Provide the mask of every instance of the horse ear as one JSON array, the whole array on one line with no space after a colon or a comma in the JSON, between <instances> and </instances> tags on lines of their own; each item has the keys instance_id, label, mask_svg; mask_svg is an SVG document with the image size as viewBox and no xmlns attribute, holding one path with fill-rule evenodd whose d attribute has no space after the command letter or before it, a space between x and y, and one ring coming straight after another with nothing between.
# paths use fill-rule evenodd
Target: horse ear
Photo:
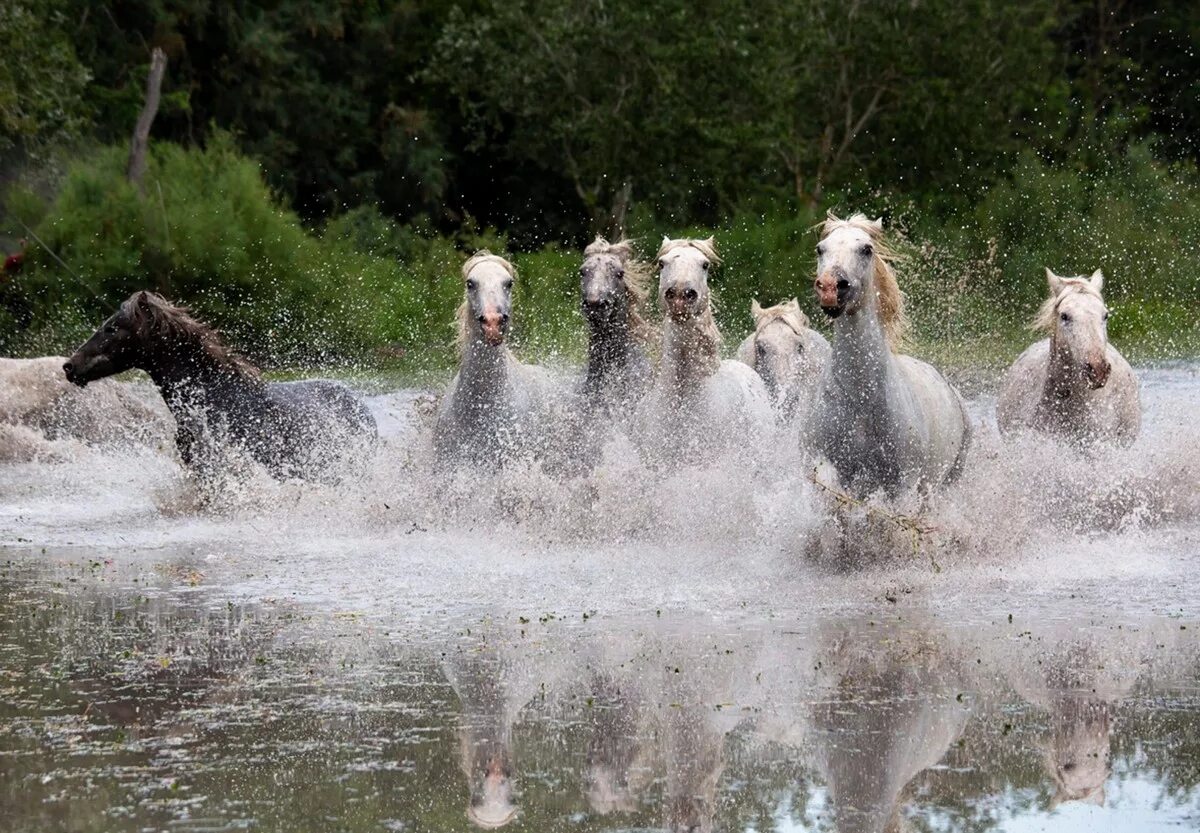
<instances>
[{"instance_id":1,"label":"horse ear","mask_svg":"<svg viewBox=\"0 0 1200 833\"><path fill-rule=\"evenodd\" d=\"M1097 268L1090 278L1090 283L1095 290L1102 291L1104 280L1104 276L1101 270Z\"/></svg>"},{"instance_id":2,"label":"horse ear","mask_svg":"<svg viewBox=\"0 0 1200 833\"><path fill-rule=\"evenodd\" d=\"M882 232L883 228L882 216L873 220L869 220L868 222L871 227L877 231Z\"/></svg>"},{"instance_id":3,"label":"horse ear","mask_svg":"<svg viewBox=\"0 0 1200 833\"><path fill-rule=\"evenodd\" d=\"M137 306L144 311L148 311L151 306L149 298L149 294L145 291L140 291L135 295Z\"/></svg>"},{"instance_id":4,"label":"horse ear","mask_svg":"<svg viewBox=\"0 0 1200 833\"><path fill-rule=\"evenodd\" d=\"M1050 293L1055 297L1062 291L1065 286L1064 279L1054 273L1048 267L1044 269Z\"/></svg>"},{"instance_id":5,"label":"horse ear","mask_svg":"<svg viewBox=\"0 0 1200 833\"><path fill-rule=\"evenodd\" d=\"M751 303L751 312L753 320L757 323L761 318L763 313L763 309L755 297Z\"/></svg>"}]
</instances>

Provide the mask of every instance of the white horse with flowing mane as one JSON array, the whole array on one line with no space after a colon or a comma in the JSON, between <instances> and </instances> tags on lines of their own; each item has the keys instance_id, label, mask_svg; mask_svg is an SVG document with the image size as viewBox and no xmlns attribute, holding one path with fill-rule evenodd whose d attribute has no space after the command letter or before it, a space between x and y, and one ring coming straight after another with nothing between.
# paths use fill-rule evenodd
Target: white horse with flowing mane
<instances>
[{"instance_id":1,"label":"white horse with flowing mane","mask_svg":"<svg viewBox=\"0 0 1200 833\"><path fill-rule=\"evenodd\" d=\"M674 449L667 454L680 458L692 457L699 448L725 444L755 433L774 423L769 396L760 376L742 362L719 359L721 336L714 320L708 278L711 267L720 262L713 238L703 239L664 239L657 256L659 272L659 301L664 310L661 362L658 383L646 399L650 407L646 429L652 442Z\"/></svg>"},{"instance_id":2,"label":"white horse with flowing mane","mask_svg":"<svg viewBox=\"0 0 1200 833\"><path fill-rule=\"evenodd\" d=\"M961 396L933 366L897 352L907 327L903 297L890 262L894 257L884 237L882 222L857 213L844 221L830 214L822 226L815 289L820 306L835 323L831 359L823 373L817 402L807 428L811 445L835 467L842 485L861 496L882 489L893 494L911 487L926 491L954 477L961 469L971 438L971 425Z\"/></svg>"},{"instance_id":3,"label":"white horse with flowing mane","mask_svg":"<svg viewBox=\"0 0 1200 833\"><path fill-rule=\"evenodd\" d=\"M1046 269L1049 295L1033 322L1033 328L1049 335L1024 351L1006 373L997 407L997 422L1002 432L1010 433L1033 428L1080 443L1104 442L1131 443L1140 432L1141 410L1138 381L1128 362L1107 339L1108 311L1102 296L1103 275L1099 269L1089 277L1061 277Z\"/></svg>"},{"instance_id":4,"label":"white horse with flowing mane","mask_svg":"<svg viewBox=\"0 0 1200 833\"><path fill-rule=\"evenodd\" d=\"M506 345L512 309L512 288L517 273L510 262L485 250L475 254L463 264L464 300L457 313L460 367L440 405L435 427L435 447L439 458L499 464L512 455L531 454L544 446L551 435L555 384L546 369L518 362Z\"/></svg>"},{"instance_id":5,"label":"white horse with flowing mane","mask_svg":"<svg viewBox=\"0 0 1200 833\"><path fill-rule=\"evenodd\" d=\"M755 299L751 305L751 313L755 323L755 331L742 342L737 351L737 359L754 368L762 378L777 411L783 419L789 419L795 415L801 402L811 399L816 383L830 356L830 346L824 336L812 329L808 319L801 310L798 299L793 299L764 309Z\"/></svg>"}]
</instances>

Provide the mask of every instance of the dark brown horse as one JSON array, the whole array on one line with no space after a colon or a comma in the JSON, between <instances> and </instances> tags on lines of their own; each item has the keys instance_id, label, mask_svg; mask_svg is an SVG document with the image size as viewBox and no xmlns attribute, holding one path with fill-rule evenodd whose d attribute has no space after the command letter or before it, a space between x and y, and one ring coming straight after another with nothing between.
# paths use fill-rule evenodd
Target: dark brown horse
<instances>
[{"instance_id":1,"label":"dark brown horse","mask_svg":"<svg viewBox=\"0 0 1200 833\"><path fill-rule=\"evenodd\" d=\"M177 424L176 443L184 464L202 477L212 474L222 448L242 449L280 478L297 477L313 480L335 480L348 458L360 456L373 448L377 430L374 418L352 391L340 382L322 380L266 384L255 367L228 348L213 327L194 319L186 309L172 305L159 294L135 292L63 366L68 380L79 386L135 367L148 373L158 387Z\"/></svg>"}]
</instances>

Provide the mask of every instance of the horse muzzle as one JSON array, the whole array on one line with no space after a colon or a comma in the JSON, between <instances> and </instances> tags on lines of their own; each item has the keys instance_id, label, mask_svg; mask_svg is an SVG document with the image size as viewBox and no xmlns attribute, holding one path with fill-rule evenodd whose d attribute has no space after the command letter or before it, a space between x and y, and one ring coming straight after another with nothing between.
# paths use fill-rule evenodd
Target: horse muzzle
<instances>
[{"instance_id":1,"label":"horse muzzle","mask_svg":"<svg viewBox=\"0 0 1200 833\"><path fill-rule=\"evenodd\" d=\"M827 272L817 278L814 285L818 302L824 311L831 317L837 317L843 310L845 299L845 294L849 287L849 282L835 272Z\"/></svg>"},{"instance_id":2,"label":"horse muzzle","mask_svg":"<svg viewBox=\"0 0 1200 833\"><path fill-rule=\"evenodd\" d=\"M486 344L493 346L500 346L504 342L508 328L509 318L508 314L494 313L479 315L480 330Z\"/></svg>"},{"instance_id":3,"label":"horse muzzle","mask_svg":"<svg viewBox=\"0 0 1200 833\"><path fill-rule=\"evenodd\" d=\"M85 363L78 360L72 356L62 367L67 381L81 388L86 387L89 380L81 375L82 371L82 367Z\"/></svg>"}]
</instances>

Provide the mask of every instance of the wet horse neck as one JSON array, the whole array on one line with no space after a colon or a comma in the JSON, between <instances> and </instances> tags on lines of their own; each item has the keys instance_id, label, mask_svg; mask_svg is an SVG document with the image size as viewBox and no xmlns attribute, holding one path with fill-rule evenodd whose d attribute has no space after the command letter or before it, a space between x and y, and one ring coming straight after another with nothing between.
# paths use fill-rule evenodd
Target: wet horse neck
<instances>
[{"instance_id":1,"label":"wet horse neck","mask_svg":"<svg viewBox=\"0 0 1200 833\"><path fill-rule=\"evenodd\" d=\"M176 342L160 352L147 362L145 369L155 383L168 407L177 420L198 408L228 411L236 406L261 400L264 396L262 383L241 369L214 357L200 343Z\"/></svg>"},{"instance_id":2,"label":"wet horse neck","mask_svg":"<svg viewBox=\"0 0 1200 833\"><path fill-rule=\"evenodd\" d=\"M686 396L696 393L706 379L716 372L720 364L711 333L704 330L700 319L692 319L685 323L678 323L669 319L664 324L664 345L662 361L662 373L671 392L677 396Z\"/></svg>"},{"instance_id":3,"label":"wet horse neck","mask_svg":"<svg viewBox=\"0 0 1200 833\"><path fill-rule=\"evenodd\" d=\"M594 390L602 388L607 379L623 374L630 366L638 352L633 340L628 316L622 316L615 320L599 325L594 325L590 328L585 381L586 388Z\"/></svg>"},{"instance_id":4,"label":"wet horse neck","mask_svg":"<svg viewBox=\"0 0 1200 833\"><path fill-rule=\"evenodd\" d=\"M1074 366L1070 355L1065 346L1060 343L1056 331L1050 337L1048 356L1048 365L1039 408L1043 410L1058 413L1068 413L1084 407L1084 402L1089 394L1093 392L1083 377Z\"/></svg>"},{"instance_id":5,"label":"wet horse neck","mask_svg":"<svg viewBox=\"0 0 1200 833\"><path fill-rule=\"evenodd\" d=\"M510 356L507 346L503 345L494 346L486 344L478 333L473 333L464 351L459 372L459 390L474 403L487 404L503 399L507 393L509 385L509 364Z\"/></svg>"},{"instance_id":6,"label":"wet horse neck","mask_svg":"<svg viewBox=\"0 0 1200 833\"><path fill-rule=\"evenodd\" d=\"M870 305L855 313L842 316L834 320L834 336L829 367L829 376L833 383L832 395L834 399L852 405L860 415L872 416L875 412L861 411L862 406L875 404L879 410L885 408L889 392L899 379L896 363L874 306Z\"/></svg>"}]
</instances>

